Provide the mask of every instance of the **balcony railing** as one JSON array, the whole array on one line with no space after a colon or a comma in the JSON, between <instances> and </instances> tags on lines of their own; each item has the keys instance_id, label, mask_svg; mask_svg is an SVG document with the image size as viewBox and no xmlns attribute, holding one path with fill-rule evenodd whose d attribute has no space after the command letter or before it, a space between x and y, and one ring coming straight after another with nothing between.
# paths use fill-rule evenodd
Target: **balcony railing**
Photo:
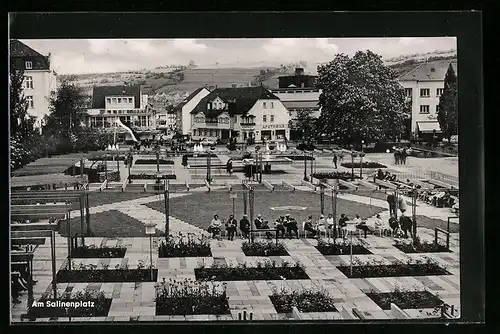
<instances>
[{"instance_id":1,"label":"balcony railing","mask_svg":"<svg viewBox=\"0 0 500 334\"><path fill-rule=\"evenodd\" d=\"M249 127L254 126L257 124L254 122L249 122L247 123L240 123L241 127Z\"/></svg>"}]
</instances>

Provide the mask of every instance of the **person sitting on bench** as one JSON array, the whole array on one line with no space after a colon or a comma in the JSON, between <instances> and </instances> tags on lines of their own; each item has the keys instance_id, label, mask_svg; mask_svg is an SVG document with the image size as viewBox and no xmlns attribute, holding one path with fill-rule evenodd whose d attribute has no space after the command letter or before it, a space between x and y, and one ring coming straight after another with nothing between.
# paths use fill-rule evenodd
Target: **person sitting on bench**
<instances>
[{"instance_id":1,"label":"person sitting on bench","mask_svg":"<svg viewBox=\"0 0 500 334\"><path fill-rule=\"evenodd\" d=\"M304 224L304 229L306 232L310 232L312 235L312 237L315 237L317 233L317 227L313 226L312 217L311 215L310 215L307 220Z\"/></svg>"},{"instance_id":2,"label":"person sitting on bench","mask_svg":"<svg viewBox=\"0 0 500 334\"><path fill-rule=\"evenodd\" d=\"M212 238L215 238L219 236L222 224L222 223L217 214L215 214L213 219L212 220L209 228L209 232L212 233Z\"/></svg>"},{"instance_id":3,"label":"person sitting on bench","mask_svg":"<svg viewBox=\"0 0 500 334\"><path fill-rule=\"evenodd\" d=\"M344 238L345 236L342 232L342 228L347 226L347 221L349 221L349 219L345 214L341 214L341 216L339 220L339 226L338 228L341 235L343 235Z\"/></svg>"},{"instance_id":4,"label":"person sitting on bench","mask_svg":"<svg viewBox=\"0 0 500 334\"><path fill-rule=\"evenodd\" d=\"M226 223L227 238L231 241L234 240L234 236L236 229L237 225L237 221L235 220L233 215L230 215L228 220Z\"/></svg>"},{"instance_id":5,"label":"person sitting on bench","mask_svg":"<svg viewBox=\"0 0 500 334\"><path fill-rule=\"evenodd\" d=\"M290 240L292 236L292 231L297 237L298 240L299 238L297 222L295 219L290 216L290 214L287 214L286 217L287 224L286 225L287 233L289 237Z\"/></svg>"},{"instance_id":6,"label":"person sitting on bench","mask_svg":"<svg viewBox=\"0 0 500 334\"><path fill-rule=\"evenodd\" d=\"M277 238L279 238L281 233L282 238L283 237L285 236L285 231L286 231L282 221L279 218L275 220L274 226L277 231Z\"/></svg>"},{"instance_id":7,"label":"person sitting on bench","mask_svg":"<svg viewBox=\"0 0 500 334\"><path fill-rule=\"evenodd\" d=\"M261 229L270 229L269 224L270 223L266 220L262 222ZM268 239L272 239L272 235L271 232L266 232L266 238Z\"/></svg>"},{"instance_id":8,"label":"person sitting on bench","mask_svg":"<svg viewBox=\"0 0 500 334\"><path fill-rule=\"evenodd\" d=\"M242 233L242 237L246 239L249 237L250 225L247 214L244 214L242 219L240 221L240 229Z\"/></svg>"},{"instance_id":9,"label":"person sitting on bench","mask_svg":"<svg viewBox=\"0 0 500 334\"><path fill-rule=\"evenodd\" d=\"M364 231L364 237L367 238L367 233L369 230L368 226L366 225L366 221L362 221L360 218L359 214L356 214L355 218L353 220L357 229L360 229Z\"/></svg>"},{"instance_id":10,"label":"person sitting on bench","mask_svg":"<svg viewBox=\"0 0 500 334\"><path fill-rule=\"evenodd\" d=\"M256 218L255 220L254 218L254 222L256 229L262 229L263 220L261 214L258 214Z\"/></svg>"}]
</instances>

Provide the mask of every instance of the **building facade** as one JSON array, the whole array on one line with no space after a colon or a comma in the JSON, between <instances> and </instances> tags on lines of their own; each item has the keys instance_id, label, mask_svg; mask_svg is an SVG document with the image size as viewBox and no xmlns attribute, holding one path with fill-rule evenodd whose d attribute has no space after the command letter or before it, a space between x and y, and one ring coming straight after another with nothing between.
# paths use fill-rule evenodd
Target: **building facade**
<instances>
[{"instance_id":1,"label":"building facade","mask_svg":"<svg viewBox=\"0 0 500 334\"><path fill-rule=\"evenodd\" d=\"M50 54L46 57L18 40L10 40L10 70L20 70L24 71L24 93L28 106L28 114L35 117L35 127L40 128L43 124L43 120L44 116L50 113L49 108L49 103L48 99L51 93L57 89L57 75L51 68Z\"/></svg>"},{"instance_id":2,"label":"building facade","mask_svg":"<svg viewBox=\"0 0 500 334\"><path fill-rule=\"evenodd\" d=\"M125 130L116 124L116 119L119 118L123 123L131 126L138 134L141 139L151 139L159 132L156 128L156 120L155 113L148 103L148 96L143 94L140 85L134 86L97 86L93 88L92 95L92 105L87 111L88 116L87 121L87 126L117 133L120 139L127 140L132 139Z\"/></svg>"},{"instance_id":3,"label":"building facade","mask_svg":"<svg viewBox=\"0 0 500 334\"><path fill-rule=\"evenodd\" d=\"M192 119L191 112L198 104L203 98L210 94L210 91L205 87L201 87L203 88L199 88L186 97L183 101L174 108L176 123L177 132L184 135L192 135Z\"/></svg>"},{"instance_id":4,"label":"building facade","mask_svg":"<svg viewBox=\"0 0 500 334\"><path fill-rule=\"evenodd\" d=\"M279 77L279 88L270 91L280 99L289 112L289 116L292 122L291 124L292 128L290 134L292 140L297 139L297 133L293 129L293 123L297 116L298 112L303 111L309 112L314 118L319 118L321 111L319 105L319 98L321 91L315 87L316 76L308 75L304 75L304 70L298 67L295 71L295 75Z\"/></svg>"},{"instance_id":5,"label":"building facade","mask_svg":"<svg viewBox=\"0 0 500 334\"><path fill-rule=\"evenodd\" d=\"M200 140L205 138L222 142L226 142L235 137L238 142L259 142L263 140L283 140L290 138L289 122L290 118L288 111L278 97L263 87L240 87L238 88L217 88L201 100L191 112L192 122L192 136L194 140Z\"/></svg>"},{"instance_id":6,"label":"building facade","mask_svg":"<svg viewBox=\"0 0 500 334\"><path fill-rule=\"evenodd\" d=\"M410 129L412 138L416 138L433 132L442 133L437 118L439 108L439 99L444 90L444 81L446 73L450 64L452 65L458 77L456 60L439 60L424 63L404 74L398 78L399 83L404 87L407 98L411 103L411 114Z\"/></svg>"}]
</instances>

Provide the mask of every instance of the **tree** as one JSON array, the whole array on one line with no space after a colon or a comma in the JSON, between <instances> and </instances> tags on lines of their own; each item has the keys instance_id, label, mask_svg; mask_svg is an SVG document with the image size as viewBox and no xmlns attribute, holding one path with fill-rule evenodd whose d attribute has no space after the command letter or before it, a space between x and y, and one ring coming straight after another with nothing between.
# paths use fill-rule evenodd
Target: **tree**
<instances>
[{"instance_id":1,"label":"tree","mask_svg":"<svg viewBox=\"0 0 500 334\"><path fill-rule=\"evenodd\" d=\"M302 109L297 112L297 116L294 123L294 127L299 133L301 137L303 142L308 143L312 143L316 137L317 133L316 119L312 115L310 110Z\"/></svg>"},{"instance_id":2,"label":"tree","mask_svg":"<svg viewBox=\"0 0 500 334\"><path fill-rule=\"evenodd\" d=\"M351 58L344 54L339 54L329 63L318 66L317 88L323 89L318 102L322 110L320 118L321 133L327 134L331 137L336 137L346 144L359 143L362 139L366 142L375 141L388 138L393 139L403 133L403 123L406 106L403 86L398 83L396 73L384 64L380 56L368 50L367 52L359 51Z\"/></svg>"},{"instance_id":3,"label":"tree","mask_svg":"<svg viewBox=\"0 0 500 334\"><path fill-rule=\"evenodd\" d=\"M67 81L63 81L57 91L51 93L49 100L49 108L50 114L45 117L45 125L43 129L45 135L55 137L61 140L59 142L61 153L75 148L74 146L78 139L79 134L82 133L86 116L86 110L89 104L90 97L86 95L82 88L74 84Z\"/></svg>"},{"instance_id":4,"label":"tree","mask_svg":"<svg viewBox=\"0 0 500 334\"><path fill-rule=\"evenodd\" d=\"M444 89L439 101L439 106L437 118L444 136L450 141L452 136L458 134L458 116L457 85L457 78L454 69L450 63L444 81Z\"/></svg>"}]
</instances>

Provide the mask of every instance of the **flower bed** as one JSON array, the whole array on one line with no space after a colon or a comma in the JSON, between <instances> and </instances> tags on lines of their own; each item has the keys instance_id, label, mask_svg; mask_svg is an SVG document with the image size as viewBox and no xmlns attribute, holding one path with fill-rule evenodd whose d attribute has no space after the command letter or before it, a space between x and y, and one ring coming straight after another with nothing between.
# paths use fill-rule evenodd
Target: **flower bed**
<instances>
[{"instance_id":1,"label":"flower bed","mask_svg":"<svg viewBox=\"0 0 500 334\"><path fill-rule=\"evenodd\" d=\"M56 300L47 298L46 296L42 296L37 302L35 306L30 307L27 313L28 317L32 319L37 318L70 317L104 317L108 316L109 311L112 301L110 298L105 298L104 292L84 291L86 292L79 291L71 297L66 293ZM79 303L77 308L75 304L75 303Z\"/></svg>"},{"instance_id":2,"label":"flower bed","mask_svg":"<svg viewBox=\"0 0 500 334\"><path fill-rule=\"evenodd\" d=\"M276 289L270 297L269 297L277 312L280 313L291 313L294 305L301 312L337 312L333 299L327 291L314 289L290 290L281 288L278 292Z\"/></svg>"},{"instance_id":3,"label":"flower bed","mask_svg":"<svg viewBox=\"0 0 500 334\"><path fill-rule=\"evenodd\" d=\"M166 174L161 175L155 174L148 174L142 173L144 174L132 174L128 176L129 181L130 180L139 179L145 180L146 179L176 179L176 175L174 174Z\"/></svg>"},{"instance_id":4,"label":"flower bed","mask_svg":"<svg viewBox=\"0 0 500 334\"><path fill-rule=\"evenodd\" d=\"M313 177L320 180L325 179L334 179L351 180L352 178L352 173L348 172L318 172L320 173L315 173L314 172ZM355 180L356 179L360 179L359 175L354 175Z\"/></svg>"},{"instance_id":5,"label":"flower bed","mask_svg":"<svg viewBox=\"0 0 500 334\"><path fill-rule=\"evenodd\" d=\"M390 304L392 303L403 309L412 309L435 308L439 307L444 303L441 299L427 291L402 291L396 288L395 291L387 293L379 293L371 292L365 294L370 298L380 307L384 310L390 310Z\"/></svg>"},{"instance_id":6,"label":"flower bed","mask_svg":"<svg viewBox=\"0 0 500 334\"><path fill-rule=\"evenodd\" d=\"M194 157L194 154L192 153L188 153L190 154L184 154L182 157L181 163L183 166L187 166L188 164L188 158L190 158ZM199 158L207 158L209 153L200 153L195 156ZM213 153L210 153L210 156L215 158L217 155Z\"/></svg>"},{"instance_id":7,"label":"flower bed","mask_svg":"<svg viewBox=\"0 0 500 334\"><path fill-rule=\"evenodd\" d=\"M220 265L214 265L209 268L200 267L195 269L195 276L197 280L204 281L242 281L265 280L296 279L310 279L298 262L292 265L284 260L281 266L276 266L276 261L265 261L263 262L258 262L255 267L248 267L245 262L236 266Z\"/></svg>"},{"instance_id":8,"label":"flower bed","mask_svg":"<svg viewBox=\"0 0 500 334\"><path fill-rule=\"evenodd\" d=\"M326 255L349 255L351 251L350 244L345 242L341 243L336 243L329 241L325 241L322 239L318 239L318 244L316 248L321 254ZM362 255L373 254L362 245L353 243L352 246L352 255Z\"/></svg>"},{"instance_id":9,"label":"flower bed","mask_svg":"<svg viewBox=\"0 0 500 334\"><path fill-rule=\"evenodd\" d=\"M422 242L418 237L413 239L413 240L409 242L405 242L400 240L396 240L396 244L393 246L406 253L424 253L447 252L452 252L445 246L440 244L436 244L433 242Z\"/></svg>"},{"instance_id":10,"label":"flower bed","mask_svg":"<svg viewBox=\"0 0 500 334\"><path fill-rule=\"evenodd\" d=\"M206 282L199 282L188 279L181 281L171 280L167 281L163 277L163 281L155 286L156 292L156 315L183 315L206 314L215 315L230 314L230 309L228 303L228 298L226 292L226 283L222 284L218 284Z\"/></svg>"},{"instance_id":11,"label":"flower bed","mask_svg":"<svg viewBox=\"0 0 500 334\"><path fill-rule=\"evenodd\" d=\"M364 263L358 259L353 260L352 276L350 272L350 265L340 266L336 267L349 278L365 278L388 277L417 276L448 275L451 275L446 269L437 264L437 262L427 257L426 262L419 260L412 261L412 259L405 263L398 260L389 265L381 264L377 261L371 261Z\"/></svg>"},{"instance_id":12,"label":"flower bed","mask_svg":"<svg viewBox=\"0 0 500 334\"><path fill-rule=\"evenodd\" d=\"M71 251L71 257L74 258L124 258L127 249L122 247L96 247L93 245L88 246L82 246L75 248Z\"/></svg>"},{"instance_id":13,"label":"flower bed","mask_svg":"<svg viewBox=\"0 0 500 334\"><path fill-rule=\"evenodd\" d=\"M387 166L376 162L363 162L362 167L365 168L387 168ZM361 163L359 162L355 162L354 164L349 162L345 163L342 163L341 166L347 168L359 168L361 167Z\"/></svg>"},{"instance_id":14,"label":"flower bed","mask_svg":"<svg viewBox=\"0 0 500 334\"><path fill-rule=\"evenodd\" d=\"M139 159L134 163L137 165L155 165L157 164L157 160L155 159ZM161 165L172 165L175 163L171 160L159 159L158 162Z\"/></svg>"},{"instance_id":15,"label":"flower bed","mask_svg":"<svg viewBox=\"0 0 500 334\"><path fill-rule=\"evenodd\" d=\"M72 270L65 269L59 270L56 276L56 281L59 283L88 283L97 282L101 283L122 282L155 282L157 279L158 270L153 268L153 277L151 277L151 267L145 268L144 262L140 261L136 269L129 269L127 265L126 267L121 269L119 264L115 266L115 269L108 269L109 265L102 265L102 269L97 269L97 265L87 264L89 265L80 264L78 267L72 262Z\"/></svg>"},{"instance_id":16,"label":"flower bed","mask_svg":"<svg viewBox=\"0 0 500 334\"><path fill-rule=\"evenodd\" d=\"M275 241L260 241L260 240L252 243L247 241L243 242L242 247L243 252L247 256L287 256L289 255L285 248L283 243L279 242L277 245Z\"/></svg>"},{"instance_id":17,"label":"flower bed","mask_svg":"<svg viewBox=\"0 0 500 334\"><path fill-rule=\"evenodd\" d=\"M89 161L125 161L126 157L122 155L118 156L119 157L114 156L114 159L112 155L108 155L106 156L96 156L88 158Z\"/></svg>"},{"instance_id":18,"label":"flower bed","mask_svg":"<svg viewBox=\"0 0 500 334\"><path fill-rule=\"evenodd\" d=\"M181 257L210 257L212 256L209 239L203 236L200 238L194 239L192 232L185 235L179 232L179 235L175 237L171 235L167 238L159 243L158 250L158 257L162 258Z\"/></svg>"}]
</instances>

